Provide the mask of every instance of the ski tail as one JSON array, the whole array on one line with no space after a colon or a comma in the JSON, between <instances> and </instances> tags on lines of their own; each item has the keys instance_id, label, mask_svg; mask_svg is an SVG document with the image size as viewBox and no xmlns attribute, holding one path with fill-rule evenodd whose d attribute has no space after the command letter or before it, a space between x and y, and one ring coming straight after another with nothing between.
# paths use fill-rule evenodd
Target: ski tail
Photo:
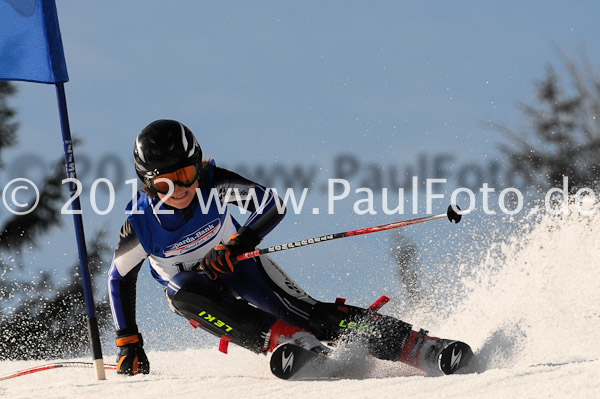
<instances>
[{"instance_id":1,"label":"ski tail","mask_svg":"<svg viewBox=\"0 0 600 399\"><path fill-rule=\"evenodd\" d=\"M293 343L286 343L276 348L271 357L270 362L270 367L273 374L279 378L287 380L310 380L326 378L336 378L343 374L344 368L344 363L332 355L333 351L316 351L307 349Z\"/></svg>"},{"instance_id":2,"label":"ski tail","mask_svg":"<svg viewBox=\"0 0 600 399\"><path fill-rule=\"evenodd\" d=\"M299 372L310 363L318 360L325 361L325 356L292 344L284 344L275 349L270 360L270 367L272 372L276 377L287 380L299 375Z\"/></svg>"}]
</instances>

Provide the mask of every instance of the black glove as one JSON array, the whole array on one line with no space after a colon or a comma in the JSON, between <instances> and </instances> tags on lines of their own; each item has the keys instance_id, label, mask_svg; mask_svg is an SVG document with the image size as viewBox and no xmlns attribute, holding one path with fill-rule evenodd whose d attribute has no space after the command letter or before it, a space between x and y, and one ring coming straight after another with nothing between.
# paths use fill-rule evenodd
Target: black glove
<instances>
[{"instance_id":1,"label":"black glove","mask_svg":"<svg viewBox=\"0 0 600 399\"><path fill-rule=\"evenodd\" d=\"M141 334L130 335L117 338L116 343L120 349L117 359L117 374L135 375L139 373L148 374L150 370L149 361L143 349L143 340Z\"/></svg>"},{"instance_id":2,"label":"black glove","mask_svg":"<svg viewBox=\"0 0 600 399\"><path fill-rule=\"evenodd\" d=\"M216 279L218 274L226 274L234 272L234 265L238 263L236 257L241 254L254 250L256 246L261 240L257 233L245 226L240 228L236 234L232 235L227 243L218 245L211 249L205 256L201 263L202 269L206 272L210 279Z\"/></svg>"}]
</instances>

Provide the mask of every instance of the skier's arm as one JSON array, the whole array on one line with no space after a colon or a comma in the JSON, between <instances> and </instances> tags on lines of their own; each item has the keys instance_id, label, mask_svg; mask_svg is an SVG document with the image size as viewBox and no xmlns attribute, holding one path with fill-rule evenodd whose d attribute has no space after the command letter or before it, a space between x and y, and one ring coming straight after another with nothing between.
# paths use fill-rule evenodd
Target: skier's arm
<instances>
[{"instance_id":1,"label":"skier's arm","mask_svg":"<svg viewBox=\"0 0 600 399\"><path fill-rule=\"evenodd\" d=\"M285 209L281 200L274 192L235 173L221 168L214 168L213 186L219 194L220 200L235 204L252 212L244 225L226 243L218 245L207 253L202 261L202 268L212 280L220 274L226 274L234 271L234 264L237 263L236 257L243 253L252 251L269 232L281 221L285 214Z\"/></svg>"},{"instance_id":2,"label":"skier's arm","mask_svg":"<svg viewBox=\"0 0 600 399\"><path fill-rule=\"evenodd\" d=\"M215 167L214 172L213 184L220 194L220 199L224 200L228 199L230 203L236 204L251 212L250 216L245 223L244 227L249 228L258 235L260 239L264 238L284 217L286 211L282 200L273 191L262 186L226 169ZM235 190L237 189L238 196L236 199ZM225 197L229 191L229 198ZM253 191L255 196L252 195Z\"/></svg>"},{"instance_id":3,"label":"skier's arm","mask_svg":"<svg viewBox=\"0 0 600 399\"><path fill-rule=\"evenodd\" d=\"M126 336L139 333L136 322L136 286L138 273L147 255L129 221L130 220L126 220L121 229L119 242L116 248L109 274L108 285L111 308L113 319L118 336Z\"/></svg>"}]
</instances>

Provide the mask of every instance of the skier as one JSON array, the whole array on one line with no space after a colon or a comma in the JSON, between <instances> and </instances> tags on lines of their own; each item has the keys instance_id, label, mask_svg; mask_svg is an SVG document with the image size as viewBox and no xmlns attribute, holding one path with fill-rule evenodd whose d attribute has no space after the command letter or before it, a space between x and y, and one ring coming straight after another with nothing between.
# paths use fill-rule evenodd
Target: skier
<instances>
[{"instance_id":1,"label":"skier","mask_svg":"<svg viewBox=\"0 0 600 399\"><path fill-rule=\"evenodd\" d=\"M410 324L363 308L347 305L340 300L330 304L314 299L295 283L274 260L267 255L236 262L237 255L254 250L261 241L284 217L285 210L280 210L273 192L233 172L216 166L214 160L204 160L200 146L191 131L181 123L171 120L157 120L146 126L136 138L133 154L136 172L144 186L127 206L128 216L121 230L108 278L110 303L117 336L116 343L119 349L117 369L118 374L149 373L150 367L136 322L136 279L142 264L148 259L152 276L164 287L167 302L173 311L189 320L192 325L257 353L267 354L283 343L290 342L316 352L326 353L330 350L320 341L335 341L345 337L355 337L364 341L371 355L381 359L404 362L432 374L453 373L468 363L468 346L457 341L443 340L428 336L425 330L413 331ZM245 206L251 214L242 226L228 212L226 202ZM465 356L457 357L457 348L465 351Z\"/></svg>"}]
</instances>

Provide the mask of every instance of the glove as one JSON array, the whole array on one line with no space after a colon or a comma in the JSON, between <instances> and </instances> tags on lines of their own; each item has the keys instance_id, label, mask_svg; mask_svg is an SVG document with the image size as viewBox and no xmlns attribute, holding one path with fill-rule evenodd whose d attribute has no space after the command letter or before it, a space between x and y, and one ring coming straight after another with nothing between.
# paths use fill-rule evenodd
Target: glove
<instances>
[{"instance_id":1,"label":"glove","mask_svg":"<svg viewBox=\"0 0 600 399\"><path fill-rule=\"evenodd\" d=\"M119 348L119 353L117 359L117 374L134 375L139 373L148 374L150 370L149 361L143 349L143 342L142 335L138 333L139 334L130 335L117 338L116 343Z\"/></svg>"},{"instance_id":2,"label":"glove","mask_svg":"<svg viewBox=\"0 0 600 399\"><path fill-rule=\"evenodd\" d=\"M257 233L245 226L240 228L236 234L232 235L227 243L218 245L213 248L206 254L201 263L202 268L206 273L210 279L215 280L218 274L226 274L234 272L234 265L238 263L236 257L241 254L254 250L261 240Z\"/></svg>"}]
</instances>

